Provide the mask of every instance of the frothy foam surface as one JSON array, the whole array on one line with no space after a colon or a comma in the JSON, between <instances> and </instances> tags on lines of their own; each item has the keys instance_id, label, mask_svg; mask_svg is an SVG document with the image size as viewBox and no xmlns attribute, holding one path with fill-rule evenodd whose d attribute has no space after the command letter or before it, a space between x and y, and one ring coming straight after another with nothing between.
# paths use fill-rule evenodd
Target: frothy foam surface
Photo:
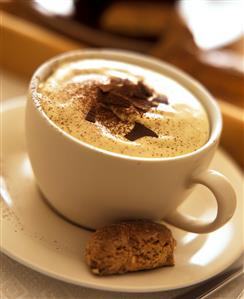
<instances>
[{"instance_id":1,"label":"frothy foam surface","mask_svg":"<svg viewBox=\"0 0 244 299\"><path fill-rule=\"evenodd\" d=\"M67 61L57 66L45 80L39 84L38 93L41 108L56 125L74 137L94 146L108 151L136 157L174 157L195 151L207 142L209 135L209 122L205 109L192 93L172 79L145 68L117 61L97 59L83 59L85 60ZM86 120L86 116L95 100L97 92L96 84L108 84L112 77L117 77L130 80L135 83L141 80L148 86L154 90L157 95L166 94L169 104L160 104L143 113L132 115L132 119L123 121L106 109L99 115L94 123ZM147 136L131 141L124 137L133 127L135 121L154 131L158 136L157 138Z\"/></svg>"}]
</instances>

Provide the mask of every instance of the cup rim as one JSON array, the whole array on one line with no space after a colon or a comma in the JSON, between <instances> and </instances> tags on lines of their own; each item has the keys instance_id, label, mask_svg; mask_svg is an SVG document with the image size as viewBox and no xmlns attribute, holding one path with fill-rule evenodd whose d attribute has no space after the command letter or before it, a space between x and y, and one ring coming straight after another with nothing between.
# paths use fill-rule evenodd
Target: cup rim
<instances>
[{"instance_id":1,"label":"cup rim","mask_svg":"<svg viewBox=\"0 0 244 299\"><path fill-rule=\"evenodd\" d=\"M180 160L196 156L208 149L212 145L218 142L222 129L222 117L219 106L212 96L203 85L186 73L178 68L168 63L146 55L130 51L115 49L106 49L90 49L69 51L58 55L48 60L38 67L31 78L29 88L29 97L34 102L34 106L41 116L49 125L51 127L70 141L95 152L111 157L129 160L149 162ZM203 105L207 113L210 124L210 135L208 141L203 146L192 152L177 156L169 157L138 157L112 152L92 145L76 138L66 132L53 122L40 107L37 89L42 75L46 76L50 73L50 69L61 62L69 61L78 58L85 59L107 59L120 61L136 65L136 66L145 67L153 71L164 74L174 80L176 80L194 95Z\"/></svg>"}]
</instances>

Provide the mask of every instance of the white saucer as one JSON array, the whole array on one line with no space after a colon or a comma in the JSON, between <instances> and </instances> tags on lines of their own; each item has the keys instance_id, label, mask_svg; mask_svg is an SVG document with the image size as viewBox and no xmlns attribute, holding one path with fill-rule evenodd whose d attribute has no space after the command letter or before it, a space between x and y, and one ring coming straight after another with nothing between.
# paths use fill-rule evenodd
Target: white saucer
<instances>
[{"instance_id":1,"label":"white saucer","mask_svg":"<svg viewBox=\"0 0 244 299\"><path fill-rule=\"evenodd\" d=\"M242 188L243 184L241 173L227 155L221 151L218 151L212 164L212 168L219 170L231 180L237 193L238 205L234 217L222 228L210 234L200 235L188 233L170 226L178 244L175 252L176 262L175 267L162 268L151 271L145 271L118 276L102 277L97 277L91 274L84 262L83 255L84 246L91 233L66 221L52 211L42 198L36 187L26 151L25 143L24 120L25 99L23 97L7 101L3 105L2 118L3 122L2 175L2 197L0 201L1 211L1 225L2 231L1 250L10 257L31 268L52 277L68 282L87 287L107 290L129 292L149 292L175 289L192 285L203 281L221 272L233 262L241 253L243 249L243 226L242 219L243 208L242 204L243 196ZM211 194L204 188L199 186L180 209L186 213L205 218L211 218L215 213L216 206Z\"/></svg>"}]
</instances>

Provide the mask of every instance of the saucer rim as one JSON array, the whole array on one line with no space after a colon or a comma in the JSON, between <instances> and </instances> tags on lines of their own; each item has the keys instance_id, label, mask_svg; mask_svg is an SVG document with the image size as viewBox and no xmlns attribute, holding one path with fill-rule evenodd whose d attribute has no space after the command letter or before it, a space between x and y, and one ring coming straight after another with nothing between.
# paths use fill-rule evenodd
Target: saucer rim
<instances>
[{"instance_id":1,"label":"saucer rim","mask_svg":"<svg viewBox=\"0 0 244 299\"><path fill-rule=\"evenodd\" d=\"M207 281L219 275L226 269L232 265L242 254L244 250L240 250L240 251L231 261L224 266L217 270L209 276L194 281L194 283L188 283L190 284L185 283L177 285L177 287L172 287L168 286L162 287L162 285L156 286L149 288L145 289L136 287L130 287L124 288L119 285L114 285L113 287L105 285L101 285L93 283L81 282L77 280L67 278L67 277L59 274L55 274L55 273L49 270L45 270L37 265L34 265L22 258L20 258L13 254L9 251L0 246L0 252L1 252L10 258L24 266L39 273L49 277L63 282L72 284L78 286L84 287L92 289L112 292L137 293L154 293L158 292L167 291L177 290L193 286L197 286L197 285Z\"/></svg>"},{"instance_id":2,"label":"saucer rim","mask_svg":"<svg viewBox=\"0 0 244 299\"><path fill-rule=\"evenodd\" d=\"M25 258L20 257L17 253L7 249L0 243L0 251L2 252L12 259L25 266L37 272L48 276L55 279L68 283L93 289L108 291L116 292L133 293L150 293L162 291L176 290L191 286L196 285L203 282L208 280L216 276L222 272L235 262L235 261L243 252L243 246L240 245L236 250L236 254L231 256L233 257L229 261L229 262L217 268L213 271L211 275L206 275L200 279L196 280L192 283L185 283L179 284L175 287L164 285L153 286L153 288L138 287L121 287L119 284L111 286L103 283L97 284L93 282L82 282L76 279L71 279L64 275L50 270L40 266L36 263L31 263ZM3 108L12 109L22 107L26 102L24 96L20 96L9 100L3 101L2 105L1 114L7 110ZM226 157L235 168L241 176L241 172L239 168L228 154L227 154L222 150L217 150L225 153ZM230 222L234 221L231 218ZM85 230L84 227L80 229Z\"/></svg>"}]
</instances>

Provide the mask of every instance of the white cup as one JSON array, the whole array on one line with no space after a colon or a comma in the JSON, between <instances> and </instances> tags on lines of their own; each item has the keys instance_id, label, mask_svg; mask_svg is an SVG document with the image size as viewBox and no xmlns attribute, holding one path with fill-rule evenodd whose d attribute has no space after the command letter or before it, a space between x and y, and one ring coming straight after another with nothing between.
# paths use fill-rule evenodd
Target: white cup
<instances>
[{"instance_id":1,"label":"white cup","mask_svg":"<svg viewBox=\"0 0 244 299\"><path fill-rule=\"evenodd\" d=\"M179 228L196 233L205 233L213 231L222 226L232 217L236 206L235 193L228 179L218 172L207 168L217 148L222 128L222 120L220 111L216 103L206 89L193 79L174 67L155 59L142 55L124 51L110 50L81 50L63 54L48 61L38 68L31 79L26 114L26 124L27 146L30 159L37 183L43 194L51 205L61 214L70 220L85 227L94 228L122 219L145 218L155 220L162 219ZM206 144L194 152L180 156L168 158L143 158L126 156L100 149L76 139L55 125L38 106L40 106L37 94L37 88L39 83L47 77L53 67L63 61L72 57L80 59L96 58L101 59L109 59L129 63L150 69L168 76L177 81L193 93L204 106L208 114L211 128L210 137ZM207 187L214 195L218 205L216 218L211 223L204 223L197 219L193 219L179 213L177 209L192 191L196 184L201 184Z\"/></svg>"}]
</instances>

